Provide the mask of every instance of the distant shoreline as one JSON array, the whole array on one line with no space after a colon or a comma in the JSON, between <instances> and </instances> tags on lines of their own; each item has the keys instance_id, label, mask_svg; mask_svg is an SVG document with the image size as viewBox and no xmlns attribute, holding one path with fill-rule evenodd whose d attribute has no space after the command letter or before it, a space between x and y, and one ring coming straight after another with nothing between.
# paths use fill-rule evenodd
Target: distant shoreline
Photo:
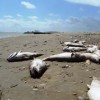
<instances>
[{"instance_id":1,"label":"distant shoreline","mask_svg":"<svg viewBox=\"0 0 100 100\"><path fill-rule=\"evenodd\" d=\"M32 31L28 31L26 32L0 32L0 39L5 38L15 37L27 35L32 35L45 34L78 34L91 35L100 35L100 32L55 32L51 31L47 32L38 32Z\"/></svg>"},{"instance_id":2,"label":"distant shoreline","mask_svg":"<svg viewBox=\"0 0 100 100\"><path fill-rule=\"evenodd\" d=\"M3 38L15 37L19 36L23 36L23 32L0 32L0 39Z\"/></svg>"}]
</instances>

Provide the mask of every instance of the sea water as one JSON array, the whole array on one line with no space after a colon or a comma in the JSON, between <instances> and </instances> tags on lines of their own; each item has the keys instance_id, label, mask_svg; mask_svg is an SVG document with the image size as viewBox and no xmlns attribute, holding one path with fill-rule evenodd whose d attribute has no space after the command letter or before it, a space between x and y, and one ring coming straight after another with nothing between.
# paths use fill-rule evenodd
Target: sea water
<instances>
[{"instance_id":1,"label":"sea water","mask_svg":"<svg viewBox=\"0 0 100 100\"><path fill-rule=\"evenodd\" d=\"M5 38L10 37L14 37L23 35L23 32L0 32L0 38Z\"/></svg>"}]
</instances>

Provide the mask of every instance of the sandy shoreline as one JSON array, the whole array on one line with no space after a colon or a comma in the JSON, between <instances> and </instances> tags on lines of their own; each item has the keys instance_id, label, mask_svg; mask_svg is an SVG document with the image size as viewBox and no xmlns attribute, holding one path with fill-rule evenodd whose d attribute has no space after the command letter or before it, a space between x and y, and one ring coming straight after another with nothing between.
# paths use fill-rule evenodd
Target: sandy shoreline
<instances>
[{"instance_id":1,"label":"sandy shoreline","mask_svg":"<svg viewBox=\"0 0 100 100\"><path fill-rule=\"evenodd\" d=\"M68 41L70 41L74 39L85 40L89 44L96 44L100 47L100 35L94 35L74 34L62 34L56 33L58 34L45 34L21 36L10 38L6 38L0 39L0 80L1 100L34 100L32 99L39 100L53 100L51 99L58 100L77 100L77 97L80 96L87 97L87 87L86 85L91 83L92 79L93 76L97 76L100 77L100 65L91 62L90 66L84 62L75 63L65 62L60 62L52 61L54 62L47 61L47 63L51 65L50 66L49 68L40 79L32 79L30 76L28 67L31 61L27 61L17 62L10 63L5 60L10 53L21 50L23 51L36 52L43 53L44 55L37 58L43 58L48 56L52 54L55 54L62 53L63 43L63 42ZM64 68L62 67L66 65L71 66L68 68Z\"/></svg>"}]
</instances>

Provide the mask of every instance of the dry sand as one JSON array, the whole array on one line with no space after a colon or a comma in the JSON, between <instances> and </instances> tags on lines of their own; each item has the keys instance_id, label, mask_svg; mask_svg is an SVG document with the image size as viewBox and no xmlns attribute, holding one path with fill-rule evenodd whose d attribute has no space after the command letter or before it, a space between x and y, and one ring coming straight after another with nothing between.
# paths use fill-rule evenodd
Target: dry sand
<instances>
[{"instance_id":1,"label":"dry sand","mask_svg":"<svg viewBox=\"0 0 100 100\"><path fill-rule=\"evenodd\" d=\"M66 62L62 62L52 61L54 62L47 61L47 63L51 65L50 66L40 79L33 79L30 77L29 70L28 68L31 61L29 59L28 61L16 62L11 63L6 61L6 59L9 54L19 50L32 52L37 51L35 52L43 53L44 55L37 58L43 58L48 56L52 54L55 54L62 53L63 44L64 43L62 42L74 40L72 39L86 40L88 44L95 44L100 45L100 36L99 34L95 35L73 34L75 33L67 34L62 33L62 34L57 33L55 34L45 34L31 35L16 37L10 38L0 39L0 100L77 100L78 96L81 96L87 98L87 92L88 90L86 85L91 83L92 79L93 76L97 76L100 77L100 65L98 64L92 63L88 64L85 62L79 62L74 63ZM70 67L65 67L63 66L67 65Z\"/></svg>"}]
</instances>

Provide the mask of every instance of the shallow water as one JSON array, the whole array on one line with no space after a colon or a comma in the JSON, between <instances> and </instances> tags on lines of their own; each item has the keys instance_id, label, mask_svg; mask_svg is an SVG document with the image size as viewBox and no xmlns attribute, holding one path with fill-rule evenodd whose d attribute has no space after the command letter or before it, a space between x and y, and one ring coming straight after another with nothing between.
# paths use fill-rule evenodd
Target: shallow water
<instances>
[{"instance_id":1,"label":"shallow water","mask_svg":"<svg viewBox=\"0 0 100 100\"><path fill-rule=\"evenodd\" d=\"M14 37L23 35L23 32L0 32L0 38L5 38L10 37Z\"/></svg>"}]
</instances>

